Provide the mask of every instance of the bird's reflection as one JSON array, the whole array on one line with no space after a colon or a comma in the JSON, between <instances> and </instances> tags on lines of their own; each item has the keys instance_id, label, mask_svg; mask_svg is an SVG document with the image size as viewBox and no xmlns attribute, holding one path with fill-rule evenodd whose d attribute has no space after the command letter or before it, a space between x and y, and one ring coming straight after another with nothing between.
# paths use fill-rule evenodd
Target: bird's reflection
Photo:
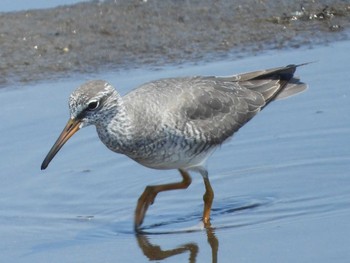
<instances>
[{"instance_id":1,"label":"bird's reflection","mask_svg":"<svg viewBox=\"0 0 350 263\"><path fill-rule=\"evenodd\" d=\"M179 245L175 248L166 250L162 250L161 246L156 244L152 244L146 234L138 233L136 236L138 244L142 251L145 256L150 260L163 260L170 257L184 253L189 252L189 263L195 263L199 249L197 244L193 242L188 243ZM207 240L211 248L212 256L212 262L215 263L217 262L217 258L219 243L213 228L209 227L206 230Z\"/></svg>"}]
</instances>

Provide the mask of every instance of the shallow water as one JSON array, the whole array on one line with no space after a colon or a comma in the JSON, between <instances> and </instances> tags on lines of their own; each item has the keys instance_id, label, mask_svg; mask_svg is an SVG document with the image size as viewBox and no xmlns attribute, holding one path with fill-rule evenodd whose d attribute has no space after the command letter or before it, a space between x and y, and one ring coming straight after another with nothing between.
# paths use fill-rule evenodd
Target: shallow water
<instances>
[{"instance_id":1,"label":"shallow water","mask_svg":"<svg viewBox=\"0 0 350 263\"><path fill-rule=\"evenodd\" d=\"M93 262L146 262L150 259L167 262L243 262L344 262L350 260L350 175L350 133L349 78L350 40L312 49L272 52L235 61L225 61L196 66L167 68L157 71L135 70L99 75L86 75L57 82L0 89L0 97L2 102L0 140L1 168L0 181L0 252L3 262ZM202 210L203 181L197 174L193 174L193 184L186 190L162 193L148 212L144 224L146 234L135 236L133 229L133 214L137 199L146 185L179 181L178 171L160 171L144 168L123 156L112 153L101 144L93 128L83 129L66 144L45 171L40 171L40 164L62 129L68 117L67 98L73 89L88 78L103 78L111 82L124 94L132 88L146 81L163 77L185 75L223 75L307 61L317 61L298 69L297 74L311 86L307 92L289 99L274 102L217 151L208 162L210 178L215 192L212 216L213 229L203 230L199 222Z\"/></svg>"},{"instance_id":2,"label":"shallow water","mask_svg":"<svg viewBox=\"0 0 350 263\"><path fill-rule=\"evenodd\" d=\"M10 12L26 10L35 9L40 9L51 8L64 5L69 5L81 2L84 2L84 0L49 0L51 1L43 0L30 1L26 0L1 0L0 12Z\"/></svg>"}]
</instances>

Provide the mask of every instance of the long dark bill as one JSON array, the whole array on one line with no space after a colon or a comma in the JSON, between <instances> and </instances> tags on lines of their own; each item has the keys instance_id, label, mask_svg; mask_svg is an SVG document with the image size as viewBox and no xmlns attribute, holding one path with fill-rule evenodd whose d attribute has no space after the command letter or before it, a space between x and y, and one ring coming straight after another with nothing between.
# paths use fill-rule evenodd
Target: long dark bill
<instances>
[{"instance_id":1,"label":"long dark bill","mask_svg":"<svg viewBox=\"0 0 350 263\"><path fill-rule=\"evenodd\" d=\"M78 120L72 119L70 119L67 123L65 127L47 155L43 162L41 166L41 170L42 170L46 169L50 162L54 157L57 153L68 140L75 133L80 129L80 124L82 123Z\"/></svg>"}]
</instances>

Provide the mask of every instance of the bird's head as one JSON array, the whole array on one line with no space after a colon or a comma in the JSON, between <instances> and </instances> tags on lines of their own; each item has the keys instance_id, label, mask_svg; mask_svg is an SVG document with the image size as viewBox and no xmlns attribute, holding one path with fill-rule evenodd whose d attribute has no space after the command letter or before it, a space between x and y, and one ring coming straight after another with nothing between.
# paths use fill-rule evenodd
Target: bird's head
<instances>
[{"instance_id":1,"label":"bird's head","mask_svg":"<svg viewBox=\"0 0 350 263\"><path fill-rule=\"evenodd\" d=\"M41 166L42 170L47 168L48 165L57 153L68 140L70 138L81 128L91 125L97 125L100 123L113 116L117 110L118 106L118 100L119 96L115 89L107 82L100 80L94 80L85 83L76 89L70 96L69 100L70 118L65 127L44 160Z\"/></svg>"}]
</instances>

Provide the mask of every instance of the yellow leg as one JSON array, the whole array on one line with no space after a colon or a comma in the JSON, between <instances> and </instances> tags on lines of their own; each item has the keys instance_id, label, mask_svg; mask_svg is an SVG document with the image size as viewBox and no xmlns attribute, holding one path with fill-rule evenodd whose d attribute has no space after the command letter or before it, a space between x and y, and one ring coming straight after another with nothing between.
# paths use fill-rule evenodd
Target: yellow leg
<instances>
[{"instance_id":1,"label":"yellow leg","mask_svg":"<svg viewBox=\"0 0 350 263\"><path fill-rule=\"evenodd\" d=\"M160 192L172 190L182 189L186 189L191 183L191 179L190 175L186 171L179 169L179 171L183 179L181 182L161 185L157 185L147 186L144 191L142 195L139 197L135 212L134 227L136 231L138 230L144 219L147 210L149 206L149 205L153 204L154 201L158 193Z\"/></svg>"},{"instance_id":2,"label":"yellow leg","mask_svg":"<svg viewBox=\"0 0 350 263\"><path fill-rule=\"evenodd\" d=\"M210 217L211 209L214 197L214 193L212 188L208 177L206 172L205 177L202 173L203 177L206 191L205 194L203 196L204 203L203 220L205 227L209 227L210 225Z\"/></svg>"}]
</instances>

